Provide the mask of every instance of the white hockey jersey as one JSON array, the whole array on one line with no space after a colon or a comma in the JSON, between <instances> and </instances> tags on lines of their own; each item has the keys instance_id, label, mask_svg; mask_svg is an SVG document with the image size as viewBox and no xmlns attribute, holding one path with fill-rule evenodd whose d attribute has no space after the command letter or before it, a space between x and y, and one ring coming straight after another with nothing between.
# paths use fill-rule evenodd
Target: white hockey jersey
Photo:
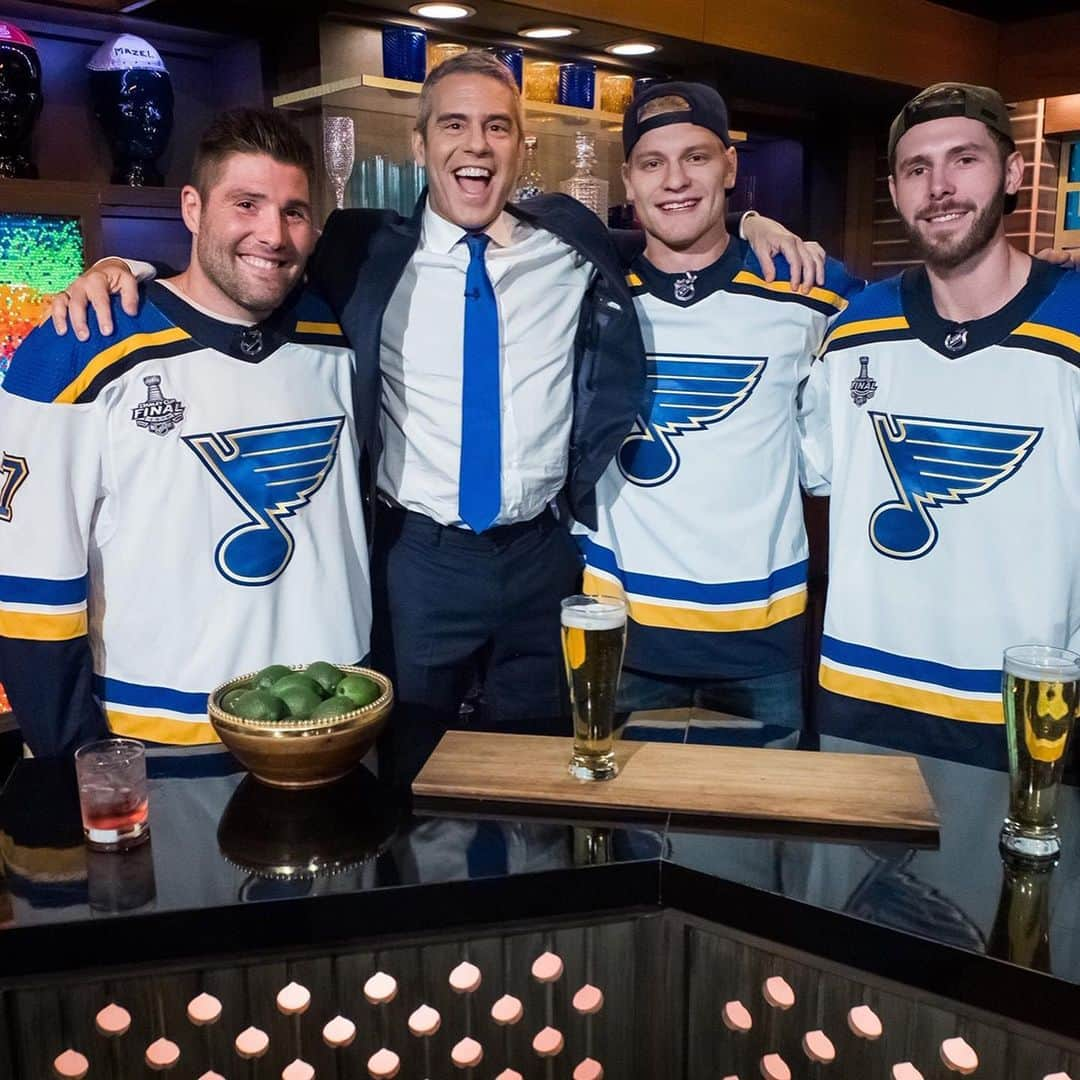
<instances>
[{"instance_id":1,"label":"white hockey jersey","mask_svg":"<svg viewBox=\"0 0 1080 1080\"><path fill-rule=\"evenodd\" d=\"M1002 653L1007 646L1031 642L1076 648L1080 641L1080 361L1080 275L1035 262L1027 286L1000 313L962 326L940 319L933 306L928 277L922 267L873 286L854 301L832 329L819 362L815 363L803 396L804 452L809 488L831 494L829 583L820 671L819 725L832 733L992 766L1006 763L1000 690Z\"/></svg>"},{"instance_id":2,"label":"white hockey jersey","mask_svg":"<svg viewBox=\"0 0 1080 1080\"><path fill-rule=\"evenodd\" d=\"M705 678L750 677L797 668L801 664L803 620L807 589L807 545L800 497L795 414L798 387L823 339L829 319L846 306L845 296L862 287L836 263L829 262L825 286L804 295L791 291L786 264L779 260L777 281L767 283L747 246L733 238L721 260L695 274L666 274L639 257L628 274L645 340L648 368L646 395L635 426L597 487L598 529L574 528L586 559L585 591L626 594L629 613L627 667L657 674Z\"/></svg>"},{"instance_id":3,"label":"white hockey jersey","mask_svg":"<svg viewBox=\"0 0 1080 1080\"><path fill-rule=\"evenodd\" d=\"M370 586L352 394L354 358L328 308L311 293L299 291L268 319L254 328L218 321L191 307L163 284L151 284L134 319L114 304L115 336L58 337L47 322L33 332L17 353L0 392L0 672L29 746L38 754L63 753L101 728L101 710L112 732L161 743L189 744L216 741L205 712L208 691L226 678L273 663L355 662L369 651Z\"/></svg>"}]
</instances>

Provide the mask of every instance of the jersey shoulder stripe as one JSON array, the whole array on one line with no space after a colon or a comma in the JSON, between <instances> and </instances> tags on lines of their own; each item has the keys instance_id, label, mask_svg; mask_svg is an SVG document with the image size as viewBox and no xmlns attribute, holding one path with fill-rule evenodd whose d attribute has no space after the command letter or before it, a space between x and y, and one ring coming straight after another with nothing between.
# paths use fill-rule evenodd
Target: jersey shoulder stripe
<instances>
[{"instance_id":1,"label":"jersey shoulder stripe","mask_svg":"<svg viewBox=\"0 0 1080 1080\"><path fill-rule=\"evenodd\" d=\"M142 298L138 312L133 318L122 311L118 297L113 297L114 334L108 337L101 333L92 314L88 317L91 327L89 339L81 343L71 331L62 336L57 334L49 320L38 326L16 351L4 382L4 389L12 395L40 402L79 403L93 400L104 386L143 359L198 347L192 343L187 333L174 325L151 303Z\"/></svg>"},{"instance_id":2,"label":"jersey shoulder stripe","mask_svg":"<svg viewBox=\"0 0 1080 1080\"><path fill-rule=\"evenodd\" d=\"M775 279L771 282L765 281L758 257L748 248L742 269L735 275L730 291L760 296L767 299L798 303L832 317L845 310L850 299L863 290L865 283L851 275L839 261L831 258L826 259L825 281L823 286L815 286L806 294L792 290L790 282L790 266L782 254L774 257Z\"/></svg>"},{"instance_id":3,"label":"jersey shoulder stripe","mask_svg":"<svg viewBox=\"0 0 1080 1080\"><path fill-rule=\"evenodd\" d=\"M834 349L853 347L877 341L898 340L915 336L904 313L900 286L901 278L897 276L870 286L854 297L833 325L821 351L822 356Z\"/></svg>"},{"instance_id":4,"label":"jersey shoulder stripe","mask_svg":"<svg viewBox=\"0 0 1080 1080\"><path fill-rule=\"evenodd\" d=\"M1025 322L1016 328L1004 344L1053 355L1075 367L1080 368L1080 274L1071 272L1062 274L1055 287Z\"/></svg>"},{"instance_id":5,"label":"jersey shoulder stripe","mask_svg":"<svg viewBox=\"0 0 1080 1080\"><path fill-rule=\"evenodd\" d=\"M282 322L285 335L292 342L349 347L336 315L321 295L309 287L304 287L294 300L288 303L288 310L284 312Z\"/></svg>"}]
</instances>

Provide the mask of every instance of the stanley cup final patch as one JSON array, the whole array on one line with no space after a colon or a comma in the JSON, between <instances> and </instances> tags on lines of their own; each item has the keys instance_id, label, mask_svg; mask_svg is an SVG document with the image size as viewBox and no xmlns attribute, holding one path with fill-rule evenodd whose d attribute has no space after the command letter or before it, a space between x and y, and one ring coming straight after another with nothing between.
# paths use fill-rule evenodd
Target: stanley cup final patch
<instances>
[{"instance_id":1,"label":"stanley cup final patch","mask_svg":"<svg viewBox=\"0 0 1080 1080\"><path fill-rule=\"evenodd\" d=\"M860 406L864 405L875 395L878 385L875 379L871 377L868 370L869 362L869 357L863 356L859 358L860 369L859 374L853 379L850 385L851 397L855 405Z\"/></svg>"},{"instance_id":2,"label":"stanley cup final patch","mask_svg":"<svg viewBox=\"0 0 1080 1080\"><path fill-rule=\"evenodd\" d=\"M147 388L147 399L132 409L132 418L137 426L148 430L155 435L164 436L180 424L184 417L185 407L179 400L165 397L161 391L161 375L149 375L142 378Z\"/></svg>"}]
</instances>

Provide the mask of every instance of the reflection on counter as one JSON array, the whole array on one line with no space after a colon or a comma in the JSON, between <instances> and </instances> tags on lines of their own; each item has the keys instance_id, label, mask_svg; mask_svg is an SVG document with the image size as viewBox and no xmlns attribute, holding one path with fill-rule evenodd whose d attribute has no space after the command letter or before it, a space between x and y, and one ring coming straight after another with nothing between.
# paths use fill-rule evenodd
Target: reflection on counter
<instances>
[{"instance_id":1,"label":"reflection on counter","mask_svg":"<svg viewBox=\"0 0 1080 1080\"><path fill-rule=\"evenodd\" d=\"M332 784L316 788L291 790L271 787L250 776L241 781L226 806L218 825L217 842L222 855L232 864L255 876L279 879L308 879L338 874L378 856L390 842L400 817L400 810L370 772L361 767Z\"/></svg>"}]
</instances>

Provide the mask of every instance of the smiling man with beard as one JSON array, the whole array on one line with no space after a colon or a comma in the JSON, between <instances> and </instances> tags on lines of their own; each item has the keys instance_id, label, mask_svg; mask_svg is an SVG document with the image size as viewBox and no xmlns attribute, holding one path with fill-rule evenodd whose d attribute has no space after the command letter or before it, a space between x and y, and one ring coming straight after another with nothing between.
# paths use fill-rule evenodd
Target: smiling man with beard
<instances>
[{"instance_id":1,"label":"smiling man with beard","mask_svg":"<svg viewBox=\"0 0 1080 1080\"><path fill-rule=\"evenodd\" d=\"M368 557L360 492L360 438L367 420L354 414L354 360L328 307L301 283L316 238L309 201L314 157L300 134L277 113L238 109L215 120L199 143L191 183L181 190L182 218L192 234L191 264L177 276L145 287L134 316L112 306L115 335L59 336L49 322L36 329L16 352L0 393L0 671L27 745L37 756L67 755L82 742L110 731L156 743L187 746L218 741L207 720L207 693L225 679L275 663L321 658L353 664L368 652L370 621Z\"/></svg>"},{"instance_id":2,"label":"smiling man with beard","mask_svg":"<svg viewBox=\"0 0 1080 1080\"><path fill-rule=\"evenodd\" d=\"M1003 220L1022 182L1023 166L1003 99L990 88L951 83L932 86L914 98L893 122L889 139L890 189L898 211L925 263L865 290L837 321L809 378L803 398L807 483L816 494L831 494L829 586L820 672L819 723L830 733L994 767L1006 767L1006 747L1000 694L1002 651L1027 641L1074 649L1080 646L1080 555L1075 541L1080 508L1080 277L1032 258L1007 242Z\"/></svg>"}]
</instances>

